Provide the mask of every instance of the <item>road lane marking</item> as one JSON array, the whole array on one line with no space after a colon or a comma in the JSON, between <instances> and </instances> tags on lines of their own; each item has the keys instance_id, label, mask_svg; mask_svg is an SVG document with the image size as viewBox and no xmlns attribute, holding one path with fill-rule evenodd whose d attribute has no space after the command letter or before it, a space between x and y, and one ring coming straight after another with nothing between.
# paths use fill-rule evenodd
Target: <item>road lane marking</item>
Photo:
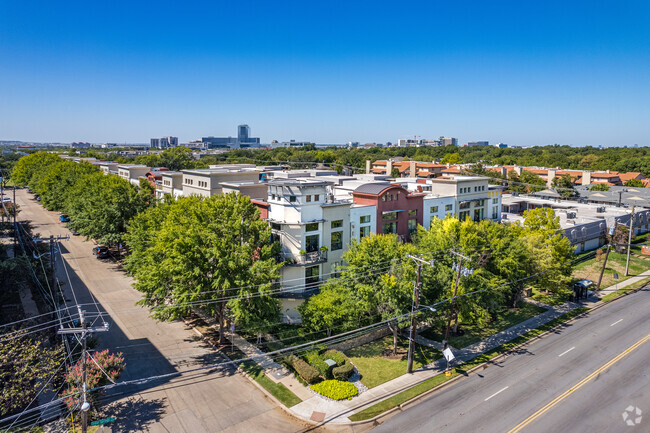
<instances>
[{"instance_id":1,"label":"road lane marking","mask_svg":"<svg viewBox=\"0 0 650 433\"><path fill-rule=\"evenodd\" d=\"M648 334L601 367L583 379L575 385L554 399L518 425L509 431L508 433L515 433L520 431L525 427L572 393L580 388L604 371L619 361L641 345L650 340L650 334Z\"/></svg>"},{"instance_id":2,"label":"road lane marking","mask_svg":"<svg viewBox=\"0 0 650 433\"><path fill-rule=\"evenodd\" d=\"M623 319L621 319L611 324L610 327L615 325L621 322Z\"/></svg>"},{"instance_id":3,"label":"road lane marking","mask_svg":"<svg viewBox=\"0 0 650 433\"><path fill-rule=\"evenodd\" d=\"M488 401L488 400L502 392L508 388L510 387L508 386L505 387L488 397L483 401Z\"/></svg>"},{"instance_id":4,"label":"road lane marking","mask_svg":"<svg viewBox=\"0 0 650 433\"><path fill-rule=\"evenodd\" d=\"M562 353L557 356L560 357L573 350L574 348L575 350L575 347L571 347L571 348Z\"/></svg>"}]
</instances>

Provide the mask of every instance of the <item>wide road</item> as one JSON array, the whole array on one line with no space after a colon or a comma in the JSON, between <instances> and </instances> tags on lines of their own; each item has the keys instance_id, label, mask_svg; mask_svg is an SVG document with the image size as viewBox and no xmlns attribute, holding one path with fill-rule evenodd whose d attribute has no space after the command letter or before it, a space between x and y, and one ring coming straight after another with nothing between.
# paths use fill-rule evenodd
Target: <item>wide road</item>
<instances>
[{"instance_id":1,"label":"wide road","mask_svg":"<svg viewBox=\"0 0 650 433\"><path fill-rule=\"evenodd\" d=\"M373 431L382 432L410 431L415 432L608 432L650 432L650 289L646 289L618 300L527 346L516 353L435 393L431 397L391 418ZM628 414L627 418L634 426L627 426L622 414L630 406L641 410L642 416Z\"/></svg>"},{"instance_id":2,"label":"wide road","mask_svg":"<svg viewBox=\"0 0 650 433\"><path fill-rule=\"evenodd\" d=\"M303 432L308 426L279 409L245 378L229 369L212 369L196 374L189 374L170 379L114 389L105 397L105 401L113 401L106 416L117 416L117 421L112 425L113 431L185 432L192 433L225 431L230 432ZM114 352L124 352L126 367L121 379L126 380L143 378L178 371L183 371L219 361L219 357L208 347L182 322L160 323L150 318L147 310L134 304L141 297L131 286L132 280L112 261L97 260L91 251L93 244L75 235L70 240L61 242L63 256L69 272L77 302L84 305L89 315L96 310L88 290L96 297L99 310L109 312L110 332L99 334L99 349L108 348ZM45 210L26 190L18 190L16 196L20 209L19 220L31 222L34 232L42 237L71 234L65 225L58 221L59 214ZM76 301L70 291L62 261L57 261L57 276L64 284L69 306Z\"/></svg>"}]
</instances>

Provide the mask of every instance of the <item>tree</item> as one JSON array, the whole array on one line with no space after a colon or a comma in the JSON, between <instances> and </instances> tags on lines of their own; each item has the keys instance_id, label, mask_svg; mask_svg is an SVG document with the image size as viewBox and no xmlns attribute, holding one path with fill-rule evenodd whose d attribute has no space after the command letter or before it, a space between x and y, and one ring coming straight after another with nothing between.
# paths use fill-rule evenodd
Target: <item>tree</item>
<instances>
[{"instance_id":1,"label":"tree","mask_svg":"<svg viewBox=\"0 0 650 433\"><path fill-rule=\"evenodd\" d=\"M78 163L70 161L61 161L60 163L54 164L50 164L47 168L43 169L43 175L34 187L35 192L41 196L41 202L47 209L59 211L64 211L67 198L72 186L76 183L78 179L85 175L93 173L99 173L99 169L95 166L86 162Z\"/></svg>"},{"instance_id":2,"label":"tree","mask_svg":"<svg viewBox=\"0 0 650 433\"><path fill-rule=\"evenodd\" d=\"M553 178L552 184L558 191L558 192L562 198L570 198L575 196L576 192L573 180L573 178L568 174L561 175L563 176Z\"/></svg>"},{"instance_id":3,"label":"tree","mask_svg":"<svg viewBox=\"0 0 650 433\"><path fill-rule=\"evenodd\" d=\"M525 185L524 186L520 178L520 177L515 170L510 170L507 177L509 181L508 184L508 189L512 192L522 193L526 193L527 189Z\"/></svg>"},{"instance_id":4,"label":"tree","mask_svg":"<svg viewBox=\"0 0 650 433\"><path fill-rule=\"evenodd\" d=\"M398 178L400 177L400 173L398 168L397 167L393 167L390 174L392 178Z\"/></svg>"},{"instance_id":5,"label":"tree","mask_svg":"<svg viewBox=\"0 0 650 433\"><path fill-rule=\"evenodd\" d=\"M53 349L45 347L42 341L23 335L17 338L0 342L0 384L0 416L9 415L25 408L31 401L37 393L56 372L62 361L62 351L58 348ZM52 389L58 381L53 379L44 389Z\"/></svg>"},{"instance_id":6,"label":"tree","mask_svg":"<svg viewBox=\"0 0 650 433\"><path fill-rule=\"evenodd\" d=\"M596 185L592 185L589 189L591 191L609 191L610 189L609 185L605 184L594 184Z\"/></svg>"},{"instance_id":7,"label":"tree","mask_svg":"<svg viewBox=\"0 0 650 433\"><path fill-rule=\"evenodd\" d=\"M645 185L642 180L637 179L633 178L634 179L630 179L624 183L625 186L632 187L636 187L641 188L645 187Z\"/></svg>"},{"instance_id":8,"label":"tree","mask_svg":"<svg viewBox=\"0 0 650 433\"><path fill-rule=\"evenodd\" d=\"M524 170L520 177L520 182L527 184L523 187L527 188L528 192L531 193L542 191L545 187L546 183L540 176L530 171Z\"/></svg>"},{"instance_id":9,"label":"tree","mask_svg":"<svg viewBox=\"0 0 650 433\"><path fill-rule=\"evenodd\" d=\"M453 164L461 164L463 161L459 153L455 151L455 153L446 153L441 161L442 164L448 164L446 163Z\"/></svg>"},{"instance_id":10,"label":"tree","mask_svg":"<svg viewBox=\"0 0 650 433\"><path fill-rule=\"evenodd\" d=\"M32 178L35 174L43 172L45 168L54 163L59 163L63 161L58 155L47 153L39 152L22 157L14 166L12 172L12 179L15 184L24 186L29 185L31 186Z\"/></svg>"},{"instance_id":11,"label":"tree","mask_svg":"<svg viewBox=\"0 0 650 433\"><path fill-rule=\"evenodd\" d=\"M161 320L173 320L187 314L192 306L203 308L206 312L217 316L220 326L220 342L223 342L227 320L233 320L239 325L260 329L278 319L280 310L279 302L273 294L281 265L276 262L280 244L271 241L271 232L267 223L259 218L259 212L246 196L233 193L203 199L195 196L185 197L164 203L160 209L151 210L134 219L125 238L135 257L129 260L129 269L136 279L134 287L145 295L140 304L149 306L154 317Z\"/></svg>"},{"instance_id":12,"label":"tree","mask_svg":"<svg viewBox=\"0 0 650 433\"><path fill-rule=\"evenodd\" d=\"M331 336L332 330L336 328L343 331L357 327L359 325L358 318L361 313L357 302L352 295L352 291L350 287L342 285L335 279L329 279L321 288L320 293L312 297L298 307L302 320L304 326L311 330L318 331L326 330L327 336Z\"/></svg>"}]
</instances>

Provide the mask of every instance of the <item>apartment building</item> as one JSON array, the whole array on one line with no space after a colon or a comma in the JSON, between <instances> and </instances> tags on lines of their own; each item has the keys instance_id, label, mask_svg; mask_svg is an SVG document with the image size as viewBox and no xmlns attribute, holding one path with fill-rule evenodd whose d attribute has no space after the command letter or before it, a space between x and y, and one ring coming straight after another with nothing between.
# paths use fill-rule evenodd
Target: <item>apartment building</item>
<instances>
[{"instance_id":1,"label":"apartment building","mask_svg":"<svg viewBox=\"0 0 650 433\"><path fill-rule=\"evenodd\" d=\"M183 195L183 173L179 171L167 171L161 173L161 182L156 184L156 193L158 198L161 199L168 194L174 197L179 197Z\"/></svg>"},{"instance_id":2,"label":"apartment building","mask_svg":"<svg viewBox=\"0 0 650 433\"><path fill-rule=\"evenodd\" d=\"M223 191L222 183L245 182L258 183L261 171L257 169L239 168L223 167L225 168L192 169L182 170L183 176L183 195L198 195L208 197L221 194Z\"/></svg>"},{"instance_id":3,"label":"apartment building","mask_svg":"<svg viewBox=\"0 0 650 433\"><path fill-rule=\"evenodd\" d=\"M147 174L146 173L152 170L150 167L144 165L134 164L121 164L117 166L118 176L126 180L135 185L139 185L139 179Z\"/></svg>"}]
</instances>

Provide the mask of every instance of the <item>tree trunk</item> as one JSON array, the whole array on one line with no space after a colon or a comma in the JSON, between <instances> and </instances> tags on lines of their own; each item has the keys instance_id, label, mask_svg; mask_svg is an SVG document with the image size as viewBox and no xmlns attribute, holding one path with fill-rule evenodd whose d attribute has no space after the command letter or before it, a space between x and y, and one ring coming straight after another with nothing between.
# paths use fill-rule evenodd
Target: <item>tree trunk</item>
<instances>
[{"instance_id":1,"label":"tree trunk","mask_svg":"<svg viewBox=\"0 0 650 433\"><path fill-rule=\"evenodd\" d=\"M389 322L388 326L391 331L393 335L393 354L397 356L397 347L398 335L398 331L397 326L391 325Z\"/></svg>"},{"instance_id":2,"label":"tree trunk","mask_svg":"<svg viewBox=\"0 0 650 433\"><path fill-rule=\"evenodd\" d=\"M224 339L226 330L225 317L225 301L220 302L220 303L218 315L219 317L219 344L222 345L224 344Z\"/></svg>"}]
</instances>

